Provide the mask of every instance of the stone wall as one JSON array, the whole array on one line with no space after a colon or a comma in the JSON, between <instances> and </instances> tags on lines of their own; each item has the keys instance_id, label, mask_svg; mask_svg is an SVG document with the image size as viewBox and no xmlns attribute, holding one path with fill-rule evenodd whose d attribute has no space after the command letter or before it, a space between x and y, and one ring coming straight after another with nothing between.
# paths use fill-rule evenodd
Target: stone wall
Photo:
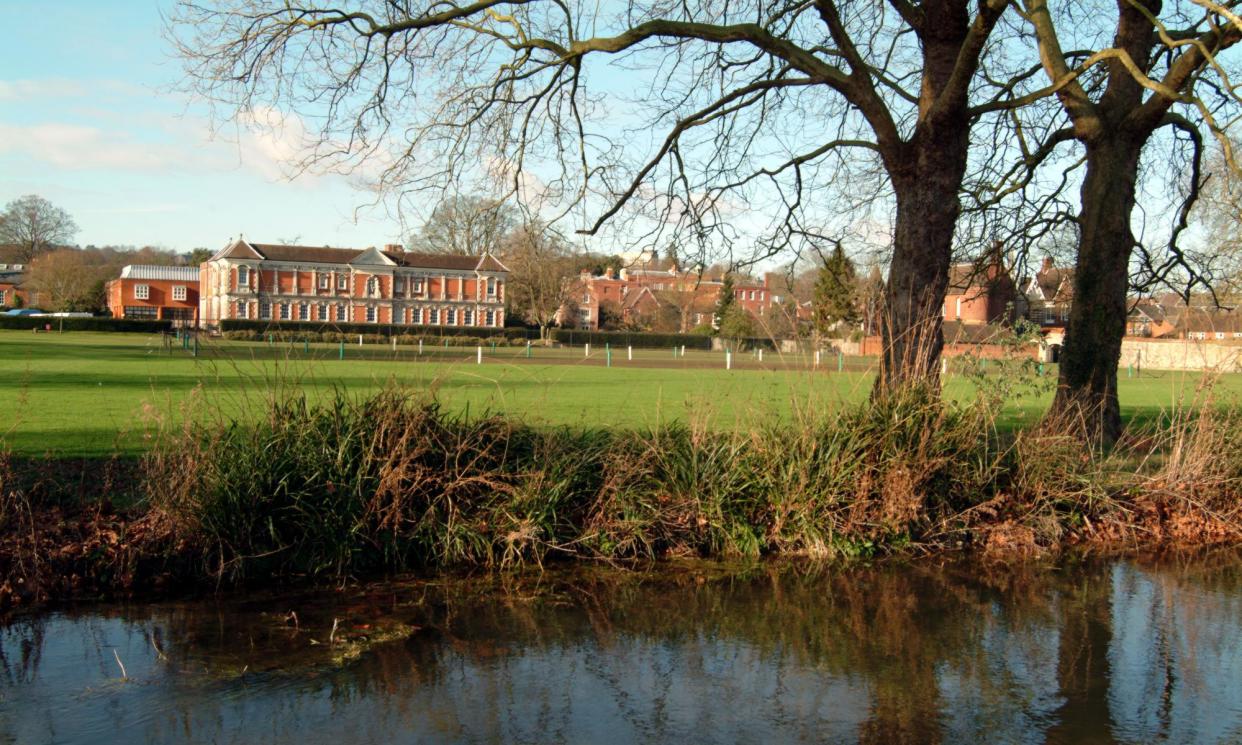
<instances>
[{"instance_id":1,"label":"stone wall","mask_svg":"<svg viewBox=\"0 0 1242 745\"><path fill-rule=\"evenodd\" d=\"M1120 366L1124 368L1132 365L1140 369L1199 370L1212 370L1224 372L1242 372L1242 345L1210 341L1126 339L1122 344Z\"/></svg>"}]
</instances>

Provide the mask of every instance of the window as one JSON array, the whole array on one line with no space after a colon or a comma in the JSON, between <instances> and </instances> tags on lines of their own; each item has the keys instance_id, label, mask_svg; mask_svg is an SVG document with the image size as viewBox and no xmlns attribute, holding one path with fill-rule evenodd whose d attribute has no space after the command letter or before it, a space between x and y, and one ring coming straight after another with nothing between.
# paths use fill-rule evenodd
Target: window
<instances>
[{"instance_id":1,"label":"window","mask_svg":"<svg viewBox=\"0 0 1242 745\"><path fill-rule=\"evenodd\" d=\"M267 301L260 301L259 306L259 318L265 320L271 320L271 304Z\"/></svg>"},{"instance_id":2,"label":"window","mask_svg":"<svg viewBox=\"0 0 1242 745\"><path fill-rule=\"evenodd\" d=\"M393 292L394 296L398 296L404 292L405 286L405 279L400 276L394 276L393 281Z\"/></svg>"},{"instance_id":3,"label":"window","mask_svg":"<svg viewBox=\"0 0 1242 745\"><path fill-rule=\"evenodd\" d=\"M342 322L346 321L347 316L346 305L335 305L335 321Z\"/></svg>"},{"instance_id":4,"label":"window","mask_svg":"<svg viewBox=\"0 0 1242 745\"><path fill-rule=\"evenodd\" d=\"M174 301L185 301L187 298L187 288L183 285L175 285L172 289L172 297Z\"/></svg>"},{"instance_id":5,"label":"window","mask_svg":"<svg viewBox=\"0 0 1242 745\"><path fill-rule=\"evenodd\" d=\"M490 327L495 325L495 314L493 310L486 310L484 318L485 318L485 325Z\"/></svg>"},{"instance_id":6,"label":"window","mask_svg":"<svg viewBox=\"0 0 1242 745\"><path fill-rule=\"evenodd\" d=\"M248 310L248 303L245 301L238 301L236 309L236 318L241 319L245 319L249 317Z\"/></svg>"},{"instance_id":7,"label":"window","mask_svg":"<svg viewBox=\"0 0 1242 745\"><path fill-rule=\"evenodd\" d=\"M149 285L143 284L139 284L134 286L134 298L142 300L148 300L150 295L150 290Z\"/></svg>"},{"instance_id":8,"label":"window","mask_svg":"<svg viewBox=\"0 0 1242 745\"><path fill-rule=\"evenodd\" d=\"M330 289L330 276L326 273L318 273L318 288L321 290L326 290Z\"/></svg>"},{"instance_id":9,"label":"window","mask_svg":"<svg viewBox=\"0 0 1242 745\"><path fill-rule=\"evenodd\" d=\"M320 303L317 307L317 320L322 321L328 321L328 307L325 303Z\"/></svg>"},{"instance_id":10,"label":"window","mask_svg":"<svg viewBox=\"0 0 1242 745\"><path fill-rule=\"evenodd\" d=\"M1215 332L1215 338L1219 340L1223 340L1225 337L1225 333L1223 332Z\"/></svg>"},{"instance_id":11,"label":"window","mask_svg":"<svg viewBox=\"0 0 1242 745\"><path fill-rule=\"evenodd\" d=\"M411 295L422 294L423 292L423 280L420 278L412 278L410 281L410 287Z\"/></svg>"},{"instance_id":12,"label":"window","mask_svg":"<svg viewBox=\"0 0 1242 745\"><path fill-rule=\"evenodd\" d=\"M290 305L287 303L280 303L279 306L279 320L290 320Z\"/></svg>"},{"instance_id":13,"label":"window","mask_svg":"<svg viewBox=\"0 0 1242 745\"><path fill-rule=\"evenodd\" d=\"M373 306L368 306L366 309L366 322L371 323L377 322L376 321L377 316L376 312L376 308Z\"/></svg>"},{"instance_id":14,"label":"window","mask_svg":"<svg viewBox=\"0 0 1242 745\"><path fill-rule=\"evenodd\" d=\"M298 320L303 321L309 320L309 307L307 303L300 303L298 306Z\"/></svg>"},{"instance_id":15,"label":"window","mask_svg":"<svg viewBox=\"0 0 1242 745\"><path fill-rule=\"evenodd\" d=\"M750 300L754 300L755 298L755 293L753 290L749 290L751 291L748 291L748 299Z\"/></svg>"},{"instance_id":16,"label":"window","mask_svg":"<svg viewBox=\"0 0 1242 745\"><path fill-rule=\"evenodd\" d=\"M473 309L466 308L462 312L462 324L466 326L473 326L474 322Z\"/></svg>"},{"instance_id":17,"label":"window","mask_svg":"<svg viewBox=\"0 0 1242 745\"><path fill-rule=\"evenodd\" d=\"M158 309L150 306L124 306L124 317L127 319L152 320L157 319Z\"/></svg>"},{"instance_id":18,"label":"window","mask_svg":"<svg viewBox=\"0 0 1242 745\"><path fill-rule=\"evenodd\" d=\"M431 325L438 325L440 322L440 313L438 308L431 308L429 311L430 318L429 323Z\"/></svg>"},{"instance_id":19,"label":"window","mask_svg":"<svg viewBox=\"0 0 1242 745\"><path fill-rule=\"evenodd\" d=\"M371 277L367 279L366 288L366 292L368 296L373 297L379 296L379 277Z\"/></svg>"},{"instance_id":20,"label":"window","mask_svg":"<svg viewBox=\"0 0 1242 745\"><path fill-rule=\"evenodd\" d=\"M244 266L239 266L237 272L237 283L239 288L244 287L249 287L250 283L250 271L248 267Z\"/></svg>"},{"instance_id":21,"label":"window","mask_svg":"<svg viewBox=\"0 0 1242 745\"><path fill-rule=\"evenodd\" d=\"M495 277L489 277L487 280L487 296L490 298L494 298L497 293L497 283Z\"/></svg>"},{"instance_id":22,"label":"window","mask_svg":"<svg viewBox=\"0 0 1242 745\"><path fill-rule=\"evenodd\" d=\"M445 310L445 325L450 325L448 326L456 325L456 308L449 308Z\"/></svg>"},{"instance_id":23,"label":"window","mask_svg":"<svg viewBox=\"0 0 1242 745\"><path fill-rule=\"evenodd\" d=\"M347 274L337 274L337 290L349 290L349 278Z\"/></svg>"},{"instance_id":24,"label":"window","mask_svg":"<svg viewBox=\"0 0 1242 745\"><path fill-rule=\"evenodd\" d=\"M589 292L584 292L582 299L582 303L587 304L591 303L591 297Z\"/></svg>"}]
</instances>

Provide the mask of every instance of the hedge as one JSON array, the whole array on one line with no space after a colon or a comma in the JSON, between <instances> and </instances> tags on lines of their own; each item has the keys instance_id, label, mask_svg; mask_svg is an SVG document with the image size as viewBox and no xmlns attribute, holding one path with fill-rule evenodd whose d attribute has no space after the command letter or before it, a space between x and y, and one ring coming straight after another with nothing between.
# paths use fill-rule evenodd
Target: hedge
<instances>
[{"instance_id":1,"label":"hedge","mask_svg":"<svg viewBox=\"0 0 1242 745\"><path fill-rule=\"evenodd\" d=\"M573 329L553 329L551 333L552 340L569 345L580 345L588 343L601 346L607 343L615 347L630 346L638 348L667 348L684 346L688 349L708 350L712 349L712 337L695 334L674 334L639 332L609 331L593 331Z\"/></svg>"},{"instance_id":2,"label":"hedge","mask_svg":"<svg viewBox=\"0 0 1242 745\"><path fill-rule=\"evenodd\" d=\"M14 316L0 315L0 329L13 329L20 330L41 329L49 325L56 331L92 331L160 333L172 330L172 320L146 320L120 319L109 317L71 317L37 316Z\"/></svg>"}]
</instances>

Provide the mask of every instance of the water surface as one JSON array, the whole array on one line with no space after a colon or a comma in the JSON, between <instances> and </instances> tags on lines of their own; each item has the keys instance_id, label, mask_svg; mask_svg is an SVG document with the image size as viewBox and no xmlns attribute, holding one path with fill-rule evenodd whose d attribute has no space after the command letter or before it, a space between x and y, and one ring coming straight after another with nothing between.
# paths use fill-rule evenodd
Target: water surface
<instances>
[{"instance_id":1,"label":"water surface","mask_svg":"<svg viewBox=\"0 0 1242 745\"><path fill-rule=\"evenodd\" d=\"M1242 743L1242 557L1216 555L1190 560L1143 563L1084 561L1062 566L986 567L970 563L894 565L846 570L784 563L740 569L694 563L644 574L613 569L552 571L536 576L384 584L334 593L271 595L149 605L103 606L18 620L0 629L0 743L73 743L669 742Z\"/></svg>"}]
</instances>

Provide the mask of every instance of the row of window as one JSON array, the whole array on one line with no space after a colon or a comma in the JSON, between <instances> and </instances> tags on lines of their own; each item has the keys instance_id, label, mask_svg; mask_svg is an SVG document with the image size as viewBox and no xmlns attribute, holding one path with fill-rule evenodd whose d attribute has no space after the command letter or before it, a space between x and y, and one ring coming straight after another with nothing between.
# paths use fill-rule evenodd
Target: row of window
<instances>
[{"instance_id":1,"label":"row of window","mask_svg":"<svg viewBox=\"0 0 1242 745\"><path fill-rule=\"evenodd\" d=\"M276 319L285 321L294 320L302 321L349 322L348 306L341 304L330 305L323 303L313 305L306 303L293 304L277 303L275 307ZM459 325L472 326L475 322L475 314L472 308L457 309L432 307L416 309L402 315L400 322L424 325ZM259 320L273 320L273 308L271 303L262 300L258 305ZM240 319L249 318L250 304L245 301L238 301L236 307L236 317ZM488 309L483 312L483 325L492 326L496 325L497 316L494 310ZM377 323L377 309L373 306L367 306L364 319L369 323Z\"/></svg>"},{"instance_id":2,"label":"row of window","mask_svg":"<svg viewBox=\"0 0 1242 745\"><path fill-rule=\"evenodd\" d=\"M238 266L238 287L249 287L251 281L250 268L245 266ZM410 295L422 294L424 290L424 280L420 277L410 277L408 282ZM366 285L366 293L371 296L380 296L380 286L379 277L373 277L368 278ZM393 279L393 291L395 295L400 295L406 292L406 277L395 275ZM325 272L317 273L319 290L331 290L332 275ZM350 275L343 273L336 273L336 289L343 291L348 290L350 286ZM498 286L496 278L490 276L486 281L486 296L493 299L496 295ZM459 279L459 291L460 296L463 281Z\"/></svg>"},{"instance_id":3,"label":"row of window","mask_svg":"<svg viewBox=\"0 0 1242 745\"><path fill-rule=\"evenodd\" d=\"M150 286L146 284L138 284L134 286L134 299L145 300L150 300ZM172 288L172 299L175 301L183 301L187 300L188 293L187 286L183 285L174 285Z\"/></svg>"},{"instance_id":4,"label":"row of window","mask_svg":"<svg viewBox=\"0 0 1242 745\"><path fill-rule=\"evenodd\" d=\"M1242 332L1229 332L1217 331L1215 332L1210 332L1210 337L1220 341L1228 338L1242 339ZM1192 339L1199 340L1206 340L1209 336L1209 332L1201 332L1190 332L1188 336Z\"/></svg>"},{"instance_id":5,"label":"row of window","mask_svg":"<svg viewBox=\"0 0 1242 745\"><path fill-rule=\"evenodd\" d=\"M124 316L126 319L149 320L154 320L158 318L158 308L151 306L124 306Z\"/></svg>"}]
</instances>

